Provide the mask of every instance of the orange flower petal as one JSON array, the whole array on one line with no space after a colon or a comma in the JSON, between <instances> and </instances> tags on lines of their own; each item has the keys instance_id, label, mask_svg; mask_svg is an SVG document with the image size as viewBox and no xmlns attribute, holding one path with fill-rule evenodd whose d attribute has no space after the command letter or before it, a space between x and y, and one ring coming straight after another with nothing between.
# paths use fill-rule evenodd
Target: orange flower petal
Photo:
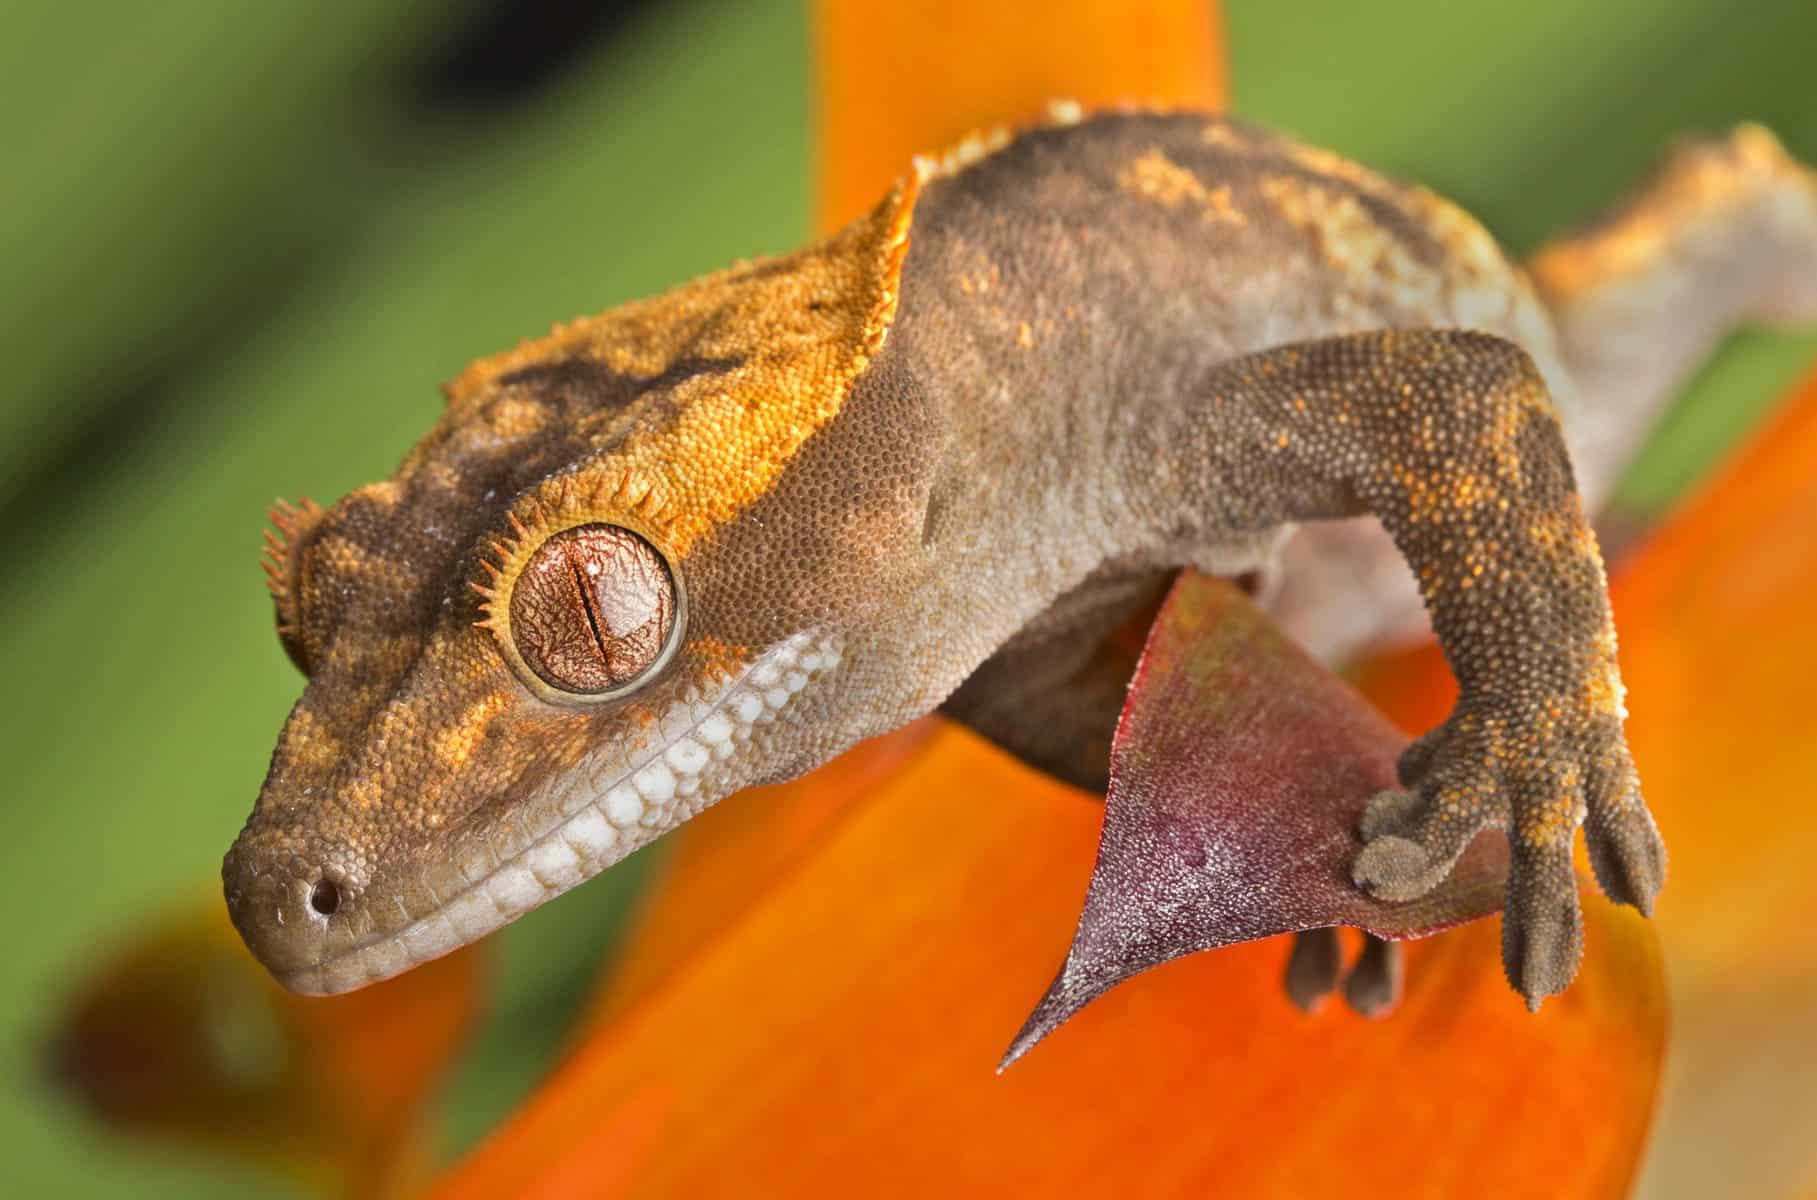
<instances>
[{"instance_id":1,"label":"orange flower petal","mask_svg":"<svg viewBox=\"0 0 1817 1200\"><path fill-rule=\"evenodd\" d=\"M580 1028L589 1030L617 1017L625 1008L655 988L698 948L728 928L751 901L829 831L857 800L903 767L928 744L940 722L932 717L864 743L801 780L751 789L702 813L671 838L672 848L663 868L676 885L654 887L627 932L628 951L608 965L592 1010Z\"/></svg>"},{"instance_id":2,"label":"orange flower petal","mask_svg":"<svg viewBox=\"0 0 1817 1200\"><path fill-rule=\"evenodd\" d=\"M1298 1195L1334 1187L1364 1194L1414 1179L1436 1194L1498 1186L1534 1195L1618 1194L1629 1179L1651 1102L1664 1025L1655 948L1644 923L1599 901L1588 905L1590 956L1578 986L1531 1018L1501 982L1494 928L1483 923L1413 947L1403 1014L1379 1024L1338 1012L1305 1019L1280 995L1281 945L1259 943L1182 960L1115 989L1003 1078L990 1067L1065 946L1103 810L950 727L903 771L859 803L810 855L748 907L733 935L713 941L662 989L594 1039L448 1181L441 1196L592 1195L582 1162L602 1114L643 1113L659 1130L618 1138L611 1168L629 1194L693 1196L731 1188L751 1194L948 1194L992 1187L1022 1194L1093 1189Z\"/></svg>"},{"instance_id":3,"label":"orange flower petal","mask_svg":"<svg viewBox=\"0 0 1817 1200\"><path fill-rule=\"evenodd\" d=\"M1050 100L1071 99L1087 105L1136 101L1217 108L1225 103L1222 36L1217 4L1201 0L1059 0L1035 8L961 0L924 0L911 4L879 4L861 0L816 0L818 142L822 158L818 226L829 231L869 209L918 154L939 151L981 128L1036 118Z\"/></svg>"},{"instance_id":4,"label":"orange flower petal","mask_svg":"<svg viewBox=\"0 0 1817 1200\"><path fill-rule=\"evenodd\" d=\"M1781 1194L1817 1183L1817 1147L1807 1134L1817 1121L1817 1035L1817 871L1817 804L1813 804L1812 765L1817 729L1817 377L1815 371L1721 476L1658 532L1617 583L1615 594L1632 710L1631 738L1644 786L1672 852L1671 876L1657 912L1673 989L1676 1051L1667 1103L1662 1110L1655 1172L1699 1190Z\"/></svg>"},{"instance_id":5,"label":"orange flower petal","mask_svg":"<svg viewBox=\"0 0 1817 1200\"><path fill-rule=\"evenodd\" d=\"M54 1044L53 1067L91 1109L120 1130L225 1152L272 1166L328 1192L372 1196L400 1195L420 1185L428 1164L424 1151L423 1104L461 1044L477 1010L481 958L471 948L360 992L330 999L306 999L283 992L247 954L228 921L217 891L206 901L138 934L133 945L101 963L73 1000Z\"/></svg>"}]
</instances>

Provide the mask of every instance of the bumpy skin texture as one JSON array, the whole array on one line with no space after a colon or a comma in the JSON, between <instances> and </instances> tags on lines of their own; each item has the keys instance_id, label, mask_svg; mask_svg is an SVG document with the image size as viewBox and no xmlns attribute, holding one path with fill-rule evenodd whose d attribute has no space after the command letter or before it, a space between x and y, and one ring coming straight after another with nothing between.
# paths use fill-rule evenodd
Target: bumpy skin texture
<instances>
[{"instance_id":1,"label":"bumpy skin texture","mask_svg":"<svg viewBox=\"0 0 1817 1200\"><path fill-rule=\"evenodd\" d=\"M1639 190L1592 225L1543 245L1525 266L1551 321L1562 370L1548 364L1549 352L1536 352L1562 413L1580 492L1593 517L1683 382L1729 332L1742 323L1817 326L1817 173L1792 158L1768 130L1744 123L1724 138L1683 138ZM1370 518L1304 527L1288 546L1271 610L1285 626L1322 657L1336 661L1367 647L1423 635L1428 625L1417 588L1388 537ZM1336 600L1361 591L1375 598L1366 607Z\"/></svg>"},{"instance_id":2,"label":"bumpy skin texture","mask_svg":"<svg viewBox=\"0 0 1817 1200\"><path fill-rule=\"evenodd\" d=\"M343 991L453 948L571 886L739 787L789 777L940 705L1037 764L1087 786L1099 782L1130 649L1113 633L1155 603L1168 571L1187 563L1278 587L1278 549L1300 520L1375 514L1413 566L1464 690L1458 709L1404 764L1409 789L1372 805L1357 880L1384 895L1414 895L1439 880L1476 829L1506 826L1517 843L1506 930L1510 978L1533 1000L1566 985L1580 953L1570 842L1587 817L1598 876L1616 898L1648 906L1664 864L1621 740L1621 690L1600 564L1546 386L1565 377L1545 308L1479 225L1440 198L1259 130L1202 115L1123 112L979 143L919 168L872 214L816 248L733 270L572 325L472 367L450 387L447 413L390 481L357 491L330 510L287 511L273 569L285 642L311 678L279 741L259 802L223 867L230 912L249 945L283 982L302 991ZM526 663L512 619L514 588L546 539L585 524L627 529L662 556L674 578L674 641L660 667L610 699L565 694Z\"/></svg>"}]
</instances>

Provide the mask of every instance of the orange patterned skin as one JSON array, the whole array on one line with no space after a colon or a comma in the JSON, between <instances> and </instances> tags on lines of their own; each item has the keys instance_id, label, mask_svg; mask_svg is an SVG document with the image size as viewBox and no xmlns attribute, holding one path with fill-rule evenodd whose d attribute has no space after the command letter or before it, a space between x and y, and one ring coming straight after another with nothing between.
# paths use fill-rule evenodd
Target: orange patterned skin
<instances>
[{"instance_id":1,"label":"orange patterned skin","mask_svg":"<svg viewBox=\"0 0 1817 1200\"><path fill-rule=\"evenodd\" d=\"M341 992L457 947L594 874L737 788L790 777L941 705L1028 760L1088 786L1099 781L1121 681L1112 635L1181 564L1272 580L1283 542L1302 521L1373 514L1411 565L1463 689L1456 714L1408 752L1406 785L1371 806L1356 880L1383 896L1413 896L1437 882L1478 829L1508 827L1516 847L1505 929L1509 977L1534 1002L1568 983L1581 951L1570 845L1583 822L1604 889L1645 909L1662 881L1664 857L1621 739L1622 693L1601 565L1551 397L1569 378L1546 306L1478 224L1440 198L1259 129L1200 115L1121 112L977 140L917 169L870 214L823 243L577 322L472 366L450 386L447 412L391 478L322 508L284 509L270 567L282 641L308 676L250 819L223 866L228 905L249 946L282 982L303 992Z\"/></svg>"}]
</instances>

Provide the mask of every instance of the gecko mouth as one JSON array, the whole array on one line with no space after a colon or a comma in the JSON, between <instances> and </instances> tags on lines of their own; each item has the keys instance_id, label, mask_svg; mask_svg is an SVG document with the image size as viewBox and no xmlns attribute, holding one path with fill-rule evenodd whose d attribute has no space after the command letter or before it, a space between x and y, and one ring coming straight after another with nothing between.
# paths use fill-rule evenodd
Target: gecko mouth
<instances>
[{"instance_id":1,"label":"gecko mouth","mask_svg":"<svg viewBox=\"0 0 1817 1200\"><path fill-rule=\"evenodd\" d=\"M764 729L812 683L838 665L842 652L834 638L801 633L771 647L733 678L670 705L645 745L628 753L594 755L536 790L517 806L511 821L469 831L459 848L398 894L365 894L359 915L316 916L319 953L303 966L266 961L281 984L300 995L332 995L382 980L466 945L601 872L742 785L739 761L764 737ZM383 911L397 914L390 928L374 928Z\"/></svg>"}]
</instances>

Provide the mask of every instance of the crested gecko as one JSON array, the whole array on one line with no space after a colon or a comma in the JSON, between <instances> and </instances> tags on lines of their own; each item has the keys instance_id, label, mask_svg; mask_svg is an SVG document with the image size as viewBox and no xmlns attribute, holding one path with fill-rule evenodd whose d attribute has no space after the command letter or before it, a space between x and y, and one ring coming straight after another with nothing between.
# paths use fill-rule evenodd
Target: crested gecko
<instances>
[{"instance_id":1,"label":"crested gecko","mask_svg":"<svg viewBox=\"0 0 1817 1200\"><path fill-rule=\"evenodd\" d=\"M571 324L471 366L448 386L444 414L393 475L324 509L307 502L276 509L267 563L281 641L308 681L283 728L254 811L223 863L226 903L247 945L284 985L306 994L351 990L468 943L602 870L737 789L805 773L853 744L941 707L1036 766L1099 790L1125 681L1095 651L1183 565L1250 578L1289 620L1352 611L1379 630L1422 601L1461 687L1455 712L1402 757L1402 790L1376 796L1363 819L1355 882L1383 898L1414 898L1437 884L1480 830L1506 829L1512 850L1503 944L1508 979L1533 1004L1569 984L1582 951L1572 846L1581 825L1599 885L1613 898L1649 912L1666 863L1623 738L1623 691L1600 553L1574 475L1574 447L1595 491L1613 474L1608 443L1663 393L1677 364L1740 318L1817 316L1817 179L1757 127L1682 148L1635 201L1520 268L1475 220L1439 196L1250 124L1192 112L1081 111L1061 104L1041 127L980 137L915 167L872 212L816 246L729 270ZM1321 585L1321 564L1389 547L1411 567L1404 604Z\"/></svg>"}]
</instances>

